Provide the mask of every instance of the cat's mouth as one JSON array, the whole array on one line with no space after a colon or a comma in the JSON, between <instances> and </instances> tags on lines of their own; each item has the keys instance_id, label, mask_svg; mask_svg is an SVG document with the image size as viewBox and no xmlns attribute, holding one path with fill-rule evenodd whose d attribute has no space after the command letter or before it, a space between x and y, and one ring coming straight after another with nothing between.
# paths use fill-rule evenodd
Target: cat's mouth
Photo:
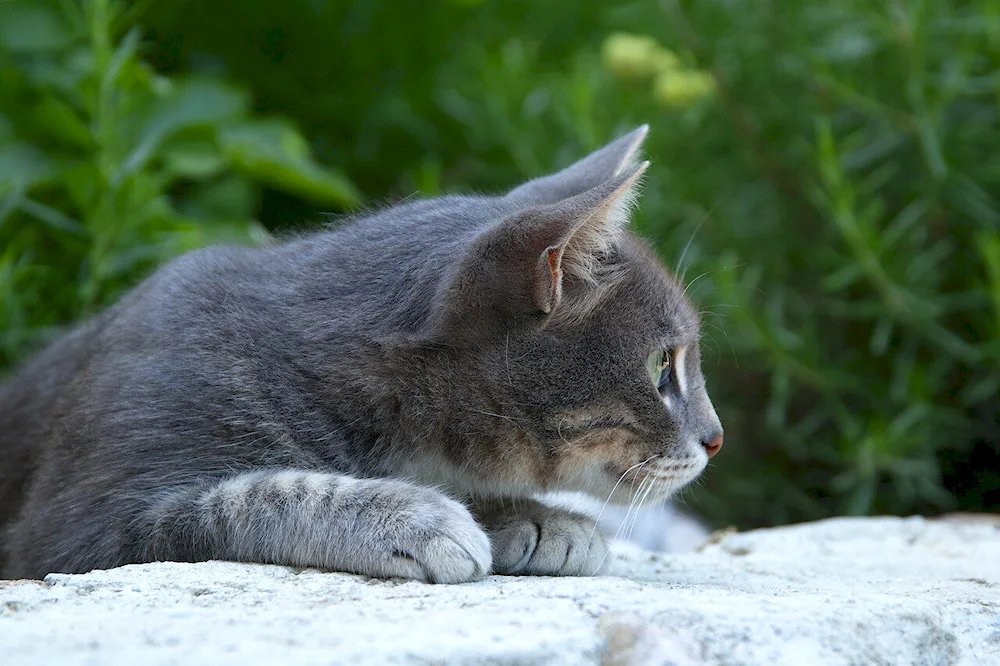
<instances>
[{"instance_id":1,"label":"cat's mouth","mask_svg":"<svg viewBox=\"0 0 1000 666\"><path fill-rule=\"evenodd\" d=\"M645 471L645 475L656 481L676 485L678 488L692 481L699 476L706 465L696 462L681 464L674 464Z\"/></svg>"},{"instance_id":2,"label":"cat's mouth","mask_svg":"<svg viewBox=\"0 0 1000 666\"><path fill-rule=\"evenodd\" d=\"M682 447L672 444L668 448L656 442L649 432L627 419L606 418L590 418L564 419L554 443L560 457L559 470L560 483L568 490L586 491L618 503L629 503L639 496L659 500L664 499L685 487L702 473L707 464L707 457L700 447Z\"/></svg>"}]
</instances>

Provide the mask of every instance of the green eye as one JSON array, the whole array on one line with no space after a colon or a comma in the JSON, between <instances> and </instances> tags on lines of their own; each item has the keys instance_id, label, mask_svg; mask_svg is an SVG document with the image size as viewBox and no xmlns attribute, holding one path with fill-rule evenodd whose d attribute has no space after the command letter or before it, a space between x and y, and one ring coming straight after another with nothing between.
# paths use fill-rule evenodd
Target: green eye
<instances>
[{"instance_id":1,"label":"green eye","mask_svg":"<svg viewBox=\"0 0 1000 666\"><path fill-rule=\"evenodd\" d=\"M650 353L647 359L647 369L650 379L661 393L669 383L671 371L670 355L661 349Z\"/></svg>"}]
</instances>

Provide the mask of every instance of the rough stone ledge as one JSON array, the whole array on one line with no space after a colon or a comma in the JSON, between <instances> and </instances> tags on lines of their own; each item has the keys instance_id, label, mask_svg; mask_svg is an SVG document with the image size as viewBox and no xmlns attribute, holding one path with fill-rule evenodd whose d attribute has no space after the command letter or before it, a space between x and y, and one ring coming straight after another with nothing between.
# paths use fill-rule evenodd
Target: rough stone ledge
<instances>
[{"instance_id":1,"label":"rough stone ledge","mask_svg":"<svg viewBox=\"0 0 1000 666\"><path fill-rule=\"evenodd\" d=\"M0 663L9 666L48 664L354 664L373 663L454 664L916 664L965 665L1000 664L1000 524L989 521L940 521L917 518L842 519L722 536L693 554L656 554L623 544L615 545L613 576L585 579L493 577L471 585L439 586L271 566L215 562L198 564L158 563L76 575L50 575L45 582L0 581Z\"/></svg>"}]
</instances>

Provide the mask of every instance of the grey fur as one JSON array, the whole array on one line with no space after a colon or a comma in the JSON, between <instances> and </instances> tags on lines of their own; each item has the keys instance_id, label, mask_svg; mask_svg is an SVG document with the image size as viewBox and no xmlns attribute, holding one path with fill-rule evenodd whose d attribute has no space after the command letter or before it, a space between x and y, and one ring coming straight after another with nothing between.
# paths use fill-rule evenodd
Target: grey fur
<instances>
[{"instance_id":1,"label":"grey fur","mask_svg":"<svg viewBox=\"0 0 1000 666\"><path fill-rule=\"evenodd\" d=\"M457 196L408 203L356 219L345 226L263 249L220 247L190 253L165 266L107 311L69 333L27 364L0 391L0 523L6 526L0 568L6 577L34 577L164 559L195 561L214 558L278 563L441 582L472 581L488 573L587 574L604 559L605 545L589 520L524 499L551 490L579 490L619 503L665 497L697 476L708 462L703 444L722 432L699 370L697 316L677 283L622 225L643 168L632 160L647 130L640 128L558 174L527 183L503 197ZM660 396L646 373L646 357L653 349L685 347L685 394Z\"/></svg>"},{"instance_id":2,"label":"grey fur","mask_svg":"<svg viewBox=\"0 0 1000 666\"><path fill-rule=\"evenodd\" d=\"M597 530L593 520L581 514L550 506L529 499L509 504L497 501L477 503L476 513L491 535L494 568L507 573L525 575L593 575L599 573L605 565L608 551L604 536Z\"/></svg>"}]
</instances>

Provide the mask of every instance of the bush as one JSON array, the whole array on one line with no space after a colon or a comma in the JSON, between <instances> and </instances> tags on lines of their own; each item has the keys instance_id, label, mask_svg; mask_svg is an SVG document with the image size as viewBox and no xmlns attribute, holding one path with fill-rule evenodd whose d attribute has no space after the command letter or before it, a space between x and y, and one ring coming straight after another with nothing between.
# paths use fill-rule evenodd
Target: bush
<instances>
[{"instance_id":1,"label":"bush","mask_svg":"<svg viewBox=\"0 0 1000 666\"><path fill-rule=\"evenodd\" d=\"M7 365L69 322L109 302L156 263L194 247L225 241L247 242L264 229L253 219L257 209L253 184L263 182L328 205L354 205L359 198L349 181L311 161L307 142L286 120L253 118L248 93L218 77L193 75L172 79L161 76L139 58L141 37L120 4L105 0L81 3L16 2L0 4L0 94L5 101L0 119L0 245L0 365Z\"/></svg>"},{"instance_id":2,"label":"bush","mask_svg":"<svg viewBox=\"0 0 1000 666\"><path fill-rule=\"evenodd\" d=\"M336 165L374 199L456 190L496 190L568 162L636 124L652 124L647 153L654 159L637 225L684 276L691 294L706 310L706 375L727 431L727 448L689 500L714 521L749 527L841 513L1000 509L997 396L1000 385L1000 117L1000 6L993 0L900 0L895 3L703 0L579 4L573 0L415 3L311 0L135 3L129 15L108 0L79 3L8 2L0 14L5 123L0 134L0 186L15 194L0 211L3 363L18 357L50 327L64 324L108 300L157 261L194 245L242 236L256 218L272 229L301 224L324 210L345 210L358 200L348 180L310 161L297 125L321 162ZM275 113L294 122L257 119Z\"/></svg>"}]
</instances>

